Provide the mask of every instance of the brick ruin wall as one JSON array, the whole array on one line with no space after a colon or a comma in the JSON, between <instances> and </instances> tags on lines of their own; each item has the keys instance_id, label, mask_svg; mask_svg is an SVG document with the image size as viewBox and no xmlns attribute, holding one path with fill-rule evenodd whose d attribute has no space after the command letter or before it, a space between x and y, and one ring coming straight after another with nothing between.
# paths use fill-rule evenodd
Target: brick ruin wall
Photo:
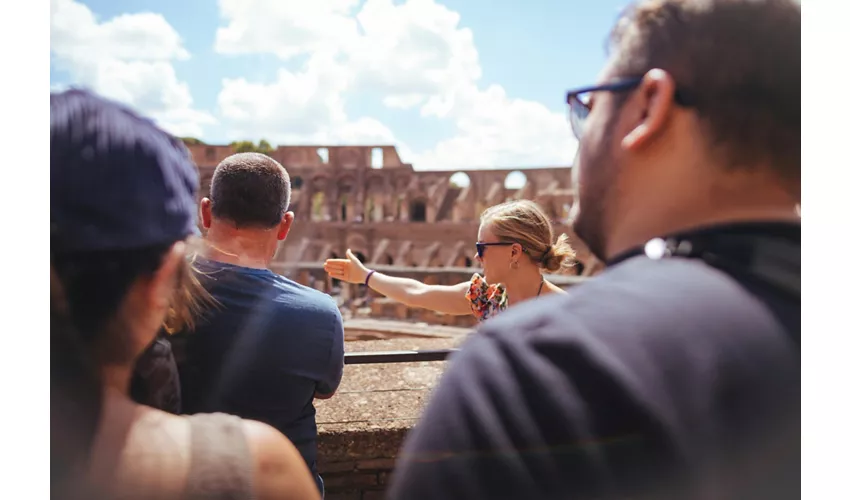
<instances>
[{"instance_id":1,"label":"brick ruin wall","mask_svg":"<svg viewBox=\"0 0 850 500\"><path fill-rule=\"evenodd\" d=\"M350 247L365 263L424 268L455 267L473 268L479 217L484 208L512 199L531 199L540 204L554 223L556 234L566 233L577 252L578 264L571 271L579 275L592 275L601 267L566 224L566 218L575 197L569 167L417 171L401 160L394 146L281 146L269 154L287 168L293 185L291 209L297 215L292 230L276 259L280 263L314 263L341 256ZM230 146L188 145L201 172L202 196L207 196L214 167L233 152ZM458 176L467 182L453 182Z\"/></svg>"}]
</instances>

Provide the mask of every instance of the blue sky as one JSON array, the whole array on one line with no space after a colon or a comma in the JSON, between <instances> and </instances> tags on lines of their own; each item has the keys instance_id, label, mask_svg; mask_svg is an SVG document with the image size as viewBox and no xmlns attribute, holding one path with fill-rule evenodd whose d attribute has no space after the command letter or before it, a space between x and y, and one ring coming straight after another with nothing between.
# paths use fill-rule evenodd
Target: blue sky
<instances>
[{"instance_id":1,"label":"blue sky","mask_svg":"<svg viewBox=\"0 0 850 500\"><path fill-rule=\"evenodd\" d=\"M569 163L576 147L565 120L564 89L593 82L604 64L604 39L625 0L562 1L408 0L327 0L330 10L300 1L282 7L283 0L164 1L160 0L51 0L51 86L82 85L135 106L175 134L198 136L208 143L225 143L234 140L268 138L273 144L326 143L366 144L392 142L398 144L404 160L428 168L539 166ZM411 93L420 96L416 105L387 105L385 99L391 95L417 100ZM395 35L385 35L389 15L405 22ZM358 26L345 43L334 40L355 22ZM404 51L373 55L389 45L406 44ZM281 46L292 47L293 54L277 54ZM452 55L463 54L462 61L450 62ZM386 63L396 67L382 75ZM223 36L221 28L231 29L231 35Z\"/></svg>"}]
</instances>

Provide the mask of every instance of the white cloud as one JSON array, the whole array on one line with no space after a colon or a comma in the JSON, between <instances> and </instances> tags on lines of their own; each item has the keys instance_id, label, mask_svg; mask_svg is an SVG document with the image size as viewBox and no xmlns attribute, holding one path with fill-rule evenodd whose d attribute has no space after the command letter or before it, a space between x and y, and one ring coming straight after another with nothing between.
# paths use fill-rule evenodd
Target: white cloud
<instances>
[{"instance_id":1,"label":"white cloud","mask_svg":"<svg viewBox=\"0 0 850 500\"><path fill-rule=\"evenodd\" d=\"M396 6L391 0L367 0L357 17L364 34L346 48L350 68L360 86L378 90L386 95L385 104L396 107L409 107L420 103L424 100L440 98L466 83L477 80L482 74L471 29L459 27L460 15L431 0L411 0Z\"/></svg>"},{"instance_id":2,"label":"white cloud","mask_svg":"<svg viewBox=\"0 0 850 500\"><path fill-rule=\"evenodd\" d=\"M235 138L250 139L265 138L275 143L333 144L371 145L392 143L398 145L402 151L410 154L387 127L373 118L363 118L351 121L344 110L343 93L350 85L351 76L344 66L337 63L331 54L321 53L312 57L301 72L279 70L276 81L269 84L253 83L241 78L224 80L218 99L218 105L222 116L226 117L231 128L230 135Z\"/></svg>"},{"instance_id":3,"label":"white cloud","mask_svg":"<svg viewBox=\"0 0 850 500\"><path fill-rule=\"evenodd\" d=\"M161 15L151 13L125 14L100 23L88 7L72 0L51 0L51 55L53 64L69 72L73 85L88 87L104 96L123 102L156 120L163 128L177 135L201 136L203 125L216 122L210 114L194 109L191 94L187 84L177 78L172 61L186 59L190 56L183 46L179 35Z\"/></svg>"},{"instance_id":4,"label":"white cloud","mask_svg":"<svg viewBox=\"0 0 850 500\"><path fill-rule=\"evenodd\" d=\"M345 45L358 36L357 24L350 14L360 0L327 0L315 1L293 0L219 0L220 16L227 21L227 25L217 29L215 47L218 52L225 54L272 53L285 60L296 55L318 52L332 52Z\"/></svg>"},{"instance_id":5,"label":"white cloud","mask_svg":"<svg viewBox=\"0 0 850 500\"><path fill-rule=\"evenodd\" d=\"M258 84L240 80L225 80L219 99L221 113L232 125L234 134L249 137L267 136L289 142L311 142L319 138L351 143L397 142L390 129L373 119L349 120L345 112L345 99L365 89L381 93L386 107L408 109L418 107L421 115L445 119L455 126L457 135L416 154L401 144L402 158L421 168L466 168L480 166L558 165L571 162L576 145L562 110L552 111L540 103L508 97L501 86L480 87L481 68L471 29L460 27L460 14L432 0L410 0L397 6L392 0L368 0L357 10L358 1L298 2L286 0L220 0L220 7L225 26L217 31L216 50L231 54L271 53L285 60L304 53L310 57L302 72L281 71L273 84Z\"/></svg>"},{"instance_id":6,"label":"white cloud","mask_svg":"<svg viewBox=\"0 0 850 500\"><path fill-rule=\"evenodd\" d=\"M484 90L471 86L461 90L452 98L453 106L438 111L455 120L457 132L454 137L438 142L434 147L416 156L415 163L433 168L460 168L479 167L550 166L567 165L572 161L577 145L564 113L556 113L537 102L508 97L501 86L492 85ZM422 113L438 112L426 107Z\"/></svg>"},{"instance_id":7,"label":"white cloud","mask_svg":"<svg viewBox=\"0 0 850 500\"><path fill-rule=\"evenodd\" d=\"M287 135L298 131L310 135L318 132L328 124L338 125L346 121L342 98L342 92L348 85L350 75L330 56L313 56L302 71L295 73L282 69L278 71L277 80L270 84L251 83L243 78L224 80L218 99L218 104L222 114L239 127L248 128L247 132L264 136L273 132L279 135Z\"/></svg>"}]
</instances>

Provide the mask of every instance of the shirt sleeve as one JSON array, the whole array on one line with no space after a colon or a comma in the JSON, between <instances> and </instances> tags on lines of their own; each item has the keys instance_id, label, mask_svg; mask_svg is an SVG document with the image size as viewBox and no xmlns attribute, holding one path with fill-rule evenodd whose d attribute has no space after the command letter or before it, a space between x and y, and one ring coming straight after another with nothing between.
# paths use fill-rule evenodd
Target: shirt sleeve
<instances>
[{"instance_id":1,"label":"shirt sleeve","mask_svg":"<svg viewBox=\"0 0 850 500\"><path fill-rule=\"evenodd\" d=\"M331 394L336 391L342 379L344 363L344 331L342 318L338 309L334 307L330 330L332 336L327 369L324 376L317 385L317 392L321 394Z\"/></svg>"}]
</instances>

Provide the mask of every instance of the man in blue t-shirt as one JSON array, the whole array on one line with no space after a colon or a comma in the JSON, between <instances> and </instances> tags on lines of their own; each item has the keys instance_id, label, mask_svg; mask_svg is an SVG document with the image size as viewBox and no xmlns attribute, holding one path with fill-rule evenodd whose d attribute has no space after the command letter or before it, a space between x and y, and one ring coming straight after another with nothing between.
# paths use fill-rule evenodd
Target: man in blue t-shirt
<instances>
[{"instance_id":1,"label":"man in blue t-shirt","mask_svg":"<svg viewBox=\"0 0 850 500\"><path fill-rule=\"evenodd\" d=\"M258 152L231 155L217 166L212 179L210 197L201 201L202 223L207 230L204 253L195 262L200 281L218 303L199 318L195 331L178 336L178 358L185 413L223 412L268 423L283 432L296 446L313 472L320 490L322 482L316 471L316 426L313 398L327 399L333 395L341 380L343 368L343 326L339 309L329 296L276 274L268 268L282 240L286 237L295 216L287 211L291 191L288 173L278 162Z\"/></svg>"}]
</instances>

